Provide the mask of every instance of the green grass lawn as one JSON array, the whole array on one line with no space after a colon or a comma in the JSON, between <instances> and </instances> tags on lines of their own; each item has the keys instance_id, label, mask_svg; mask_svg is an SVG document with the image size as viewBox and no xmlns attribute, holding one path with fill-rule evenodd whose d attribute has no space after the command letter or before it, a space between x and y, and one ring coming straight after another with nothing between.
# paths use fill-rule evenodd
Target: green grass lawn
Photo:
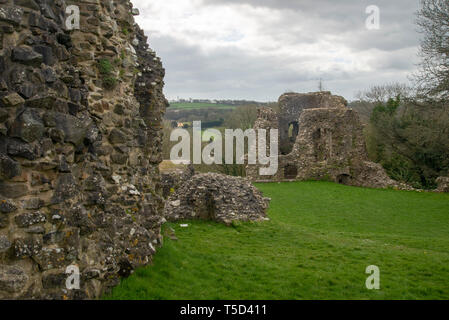
<instances>
[{"instance_id":1,"label":"green grass lawn","mask_svg":"<svg viewBox=\"0 0 449 320\"><path fill-rule=\"evenodd\" d=\"M182 228L177 224L167 224L175 229L179 241L165 239L165 243L155 256L153 265L136 271L134 275L125 280L105 299L449 299L449 194L440 194L354 188L325 182L300 182L292 183L258 185L265 195L272 198L269 222L237 224L232 228L210 222L189 222L189 228ZM377 265L381 273L381 290L367 290L365 286L366 277L365 270L368 265Z\"/></svg>"},{"instance_id":2,"label":"green grass lawn","mask_svg":"<svg viewBox=\"0 0 449 320\"><path fill-rule=\"evenodd\" d=\"M223 104L203 103L171 103L170 106L171 109L181 109L186 110L211 108L226 109L233 109L236 107L235 106Z\"/></svg>"}]
</instances>

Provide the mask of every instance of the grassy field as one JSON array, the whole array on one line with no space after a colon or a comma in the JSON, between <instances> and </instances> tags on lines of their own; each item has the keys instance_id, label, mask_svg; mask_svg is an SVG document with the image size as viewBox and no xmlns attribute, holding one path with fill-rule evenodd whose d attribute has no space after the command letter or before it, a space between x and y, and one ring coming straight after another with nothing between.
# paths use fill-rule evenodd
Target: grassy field
<instances>
[{"instance_id":1,"label":"grassy field","mask_svg":"<svg viewBox=\"0 0 449 320\"><path fill-rule=\"evenodd\" d=\"M449 194L438 194L355 188L322 182L300 182L292 183L258 185L265 195L272 198L269 214L271 222L238 224L228 227L210 222L189 222L189 228L182 228L177 224L166 225L175 229L178 241L166 239L163 247L154 258L154 265L136 271L132 277L124 280L106 299L449 299ZM381 290L367 290L365 286L366 277L365 270L370 265L379 266L381 274Z\"/></svg>"},{"instance_id":2,"label":"grassy field","mask_svg":"<svg viewBox=\"0 0 449 320\"><path fill-rule=\"evenodd\" d=\"M199 109L215 108L224 109L234 109L235 107L236 106L222 104L202 103L171 103L170 106L171 109L182 109L186 110Z\"/></svg>"}]
</instances>

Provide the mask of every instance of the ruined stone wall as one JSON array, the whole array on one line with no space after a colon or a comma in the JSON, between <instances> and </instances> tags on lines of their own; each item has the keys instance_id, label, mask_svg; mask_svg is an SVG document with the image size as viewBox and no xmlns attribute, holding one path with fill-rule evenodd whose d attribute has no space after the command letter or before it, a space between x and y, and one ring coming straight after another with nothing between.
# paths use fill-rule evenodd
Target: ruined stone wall
<instances>
[{"instance_id":1,"label":"ruined stone wall","mask_svg":"<svg viewBox=\"0 0 449 320\"><path fill-rule=\"evenodd\" d=\"M266 154L269 155L270 153L270 129L279 129L279 116L273 109L269 108L259 108L258 111L258 117L255 122L254 129L256 132L257 136L259 136L260 132L259 130L266 130L266 135L265 139L266 143ZM259 176L261 165L247 165L246 170L246 175L250 180L257 181L278 181L283 180L283 172L282 168L278 171L276 175L270 176ZM249 152L253 154L258 154L258 145L253 145L255 146L251 146ZM246 163L248 163L248 157L246 157ZM279 134L278 137L279 140Z\"/></svg>"},{"instance_id":2,"label":"ruined stone wall","mask_svg":"<svg viewBox=\"0 0 449 320\"><path fill-rule=\"evenodd\" d=\"M331 181L347 185L380 188L385 188L399 185L389 177L380 165L370 162L368 158L363 132L363 128L356 111L348 108L342 109L332 109L322 108L304 110L299 120L300 130L292 153L282 159L282 163L294 166L297 170L296 180L320 180Z\"/></svg>"},{"instance_id":3,"label":"ruined stone wall","mask_svg":"<svg viewBox=\"0 0 449 320\"><path fill-rule=\"evenodd\" d=\"M346 107L346 102L342 97L334 96L326 92L304 94L286 94L280 97L280 110L278 114L271 110L264 110L259 114L259 118L256 122L255 129L262 129L279 128L280 146L284 142L286 134L292 135L292 144L288 153L279 155L279 169L276 176L259 176L260 165L249 165L247 169L247 176L253 181L271 181L320 180L331 181L347 185L380 188L393 187L403 189L411 189L410 187L399 183L390 179L381 165L369 161L363 133L363 128L356 111ZM297 132L291 132L293 128L285 129L286 125L293 122L297 123Z\"/></svg>"},{"instance_id":4,"label":"ruined stone wall","mask_svg":"<svg viewBox=\"0 0 449 320\"><path fill-rule=\"evenodd\" d=\"M98 0L67 1L61 0L0 0L0 298L43 298L72 299L95 298L117 283L120 276L127 276L135 268L148 263L161 241L160 230L163 205L158 168L161 158L161 120L167 104L162 92L164 72L160 60L148 46L142 30L135 24L133 16L139 13L127 0L102 1ZM79 6L81 15L80 30L65 30L66 8L69 4ZM77 264L81 273L81 290L66 291L66 267Z\"/></svg>"}]
</instances>

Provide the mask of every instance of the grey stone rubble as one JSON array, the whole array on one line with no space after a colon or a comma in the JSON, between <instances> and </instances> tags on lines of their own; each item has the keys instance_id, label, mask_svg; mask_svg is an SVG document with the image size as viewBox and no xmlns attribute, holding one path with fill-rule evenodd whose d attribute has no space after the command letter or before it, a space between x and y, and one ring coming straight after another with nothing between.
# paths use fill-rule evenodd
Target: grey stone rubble
<instances>
[{"instance_id":1,"label":"grey stone rubble","mask_svg":"<svg viewBox=\"0 0 449 320\"><path fill-rule=\"evenodd\" d=\"M186 182L192 178L195 174L194 168L190 165L184 170L180 169L176 169L170 172L161 172L161 181L163 192L163 198L167 198L173 193L177 190Z\"/></svg>"},{"instance_id":2,"label":"grey stone rubble","mask_svg":"<svg viewBox=\"0 0 449 320\"><path fill-rule=\"evenodd\" d=\"M207 173L205 174L197 174L192 177L181 184L173 194L167 199L164 212L165 216L168 221L190 220L193 219L212 220L229 225L234 221L263 221L268 220L266 213L270 200L264 197L260 191L252 185L250 181L244 178L234 177L213 173Z\"/></svg>"},{"instance_id":3,"label":"grey stone rubble","mask_svg":"<svg viewBox=\"0 0 449 320\"><path fill-rule=\"evenodd\" d=\"M101 1L97 0L67 1L19 0L0 0L0 299L95 299L117 283L120 277L129 275L136 267L150 263L155 251L162 241L161 231L163 202L158 166L161 161L162 118L168 103L162 93L164 72L160 60L148 46L146 37L133 18L140 13L128 0ZM80 30L65 30L65 9L70 5L80 6ZM66 290L66 267L77 264L81 274L81 290ZM109 64L102 70L99 62L108 60Z\"/></svg>"}]
</instances>

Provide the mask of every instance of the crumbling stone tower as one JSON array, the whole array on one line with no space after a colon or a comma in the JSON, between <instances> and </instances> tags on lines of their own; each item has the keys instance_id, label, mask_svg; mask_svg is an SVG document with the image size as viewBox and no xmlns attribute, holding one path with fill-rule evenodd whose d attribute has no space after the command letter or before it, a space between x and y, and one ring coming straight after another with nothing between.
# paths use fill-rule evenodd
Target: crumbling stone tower
<instances>
[{"instance_id":1,"label":"crumbling stone tower","mask_svg":"<svg viewBox=\"0 0 449 320\"><path fill-rule=\"evenodd\" d=\"M348 185L379 188L394 187L406 188L388 177L384 169L378 164L373 163L368 160L362 125L356 112L348 107L344 98L332 95L329 91L304 94L289 93L281 96L279 100L280 111L277 113L270 109L263 109L259 111L259 118L256 122L255 129L278 129L280 150L278 174L274 176L259 176L259 166L247 166L247 176L254 181L326 180Z\"/></svg>"},{"instance_id":2,"label":"crumbling stone tower","mask_svg":"<svg viewBox=\"0 0 449 320\"><path fill-rule=\"evenodd\" d=\"M120 276L127 276L134 268L148 263L161 241L160 230L163 206L158 168L161 158L161 120L167 104L162 92L164 72L160 60L148 46L147 39L132 17L139 13L128 0L89 0L75 1L53 0L0 0L0 298L41 298L72 299L95 298L117 283ZM66 7L75 4L80 8L80 30L66 30ZM65 286L67 266L77 266L80 271L81 289L69 291Z\"/></svg>"},{"instance_id":3,"label":"crumbling stone tower","mask_svg":"<svg viewBox=\"0 0 449 320\"><path fill-rule=\"evenodd\" d=\"M282 95L279 99L279 106L280 110L278 114L278 124L280 139L280 149L282 154L285 155L289 154L292 150L299 132L299 118L304 109L329 108L347 108L347 101L342 97L334 96L329 92L317 92L315 93L302 94L292 93L287 93Z\"/></svg>"}]
</instances>

